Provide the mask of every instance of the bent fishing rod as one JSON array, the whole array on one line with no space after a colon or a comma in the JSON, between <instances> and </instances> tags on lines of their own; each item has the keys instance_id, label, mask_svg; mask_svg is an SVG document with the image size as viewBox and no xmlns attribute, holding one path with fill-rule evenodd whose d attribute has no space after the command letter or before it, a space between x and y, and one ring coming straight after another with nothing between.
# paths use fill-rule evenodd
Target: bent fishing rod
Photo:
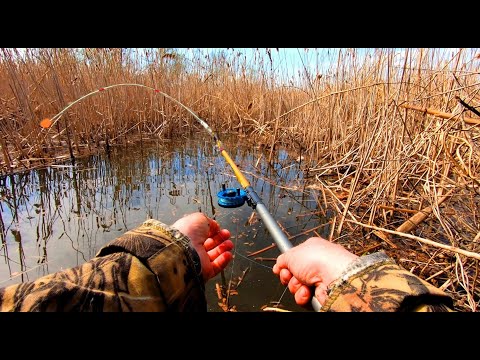
<instances>
[{"instance_id":1,"label":"bent fishing rod","mask_svg":"<svg viewBox=\"0 0 480 360\"><path fill-rule=\"evenodd\" d=\"M212 130L208 124L189 108L179 101L167 94L159 90L149 86L133 83L121 83L104 87L91 92L81 97L67 106L54 116L53 116L47 128L51 128L54 123L59 120L63 113L75 104L88 97L112 88L124 86L131 86L149 89L166 97L180 106L193 116L214 139L216 147L232 169L238 181L243 188L243 192L239 189L234 190L230 189L224 189L218 193L219 199L219 205L225 207L234 207L241 206L246 201L260 216L274 241L281 253L284 253L293 247L293 246L270 213L260 197L239 169L223 146L217 134ZM313 294L311 302L314 311L320 311L321 305Z\"/></svg>"}]
</instances>

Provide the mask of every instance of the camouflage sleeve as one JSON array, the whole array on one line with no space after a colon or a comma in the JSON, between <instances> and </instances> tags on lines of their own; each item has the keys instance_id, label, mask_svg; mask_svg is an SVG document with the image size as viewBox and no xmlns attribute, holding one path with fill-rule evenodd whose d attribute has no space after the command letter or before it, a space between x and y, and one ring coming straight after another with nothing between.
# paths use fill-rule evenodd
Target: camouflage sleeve
<instances>
[{"instance_id":1,"label":"camouflage sleeve","mask_svg":"<svg viewBox=\"0 0 480 360\"><path fill-rule=\"evenodd\" d=\"M139 227L127 232L100 249L95 258L79 266L45 276L32 282L18 284L0 289L0 311L167 311L206 311L205 286L202 275L200 260L189 239L180 232L156 220L147 220Z\"/></svg>"},{"instance_id":2,"label":"camouflage sleeve","mask_svg":"<svg viewBox=\"0 0 480 360\"><path fill-rule=\"evenodd\" d=\"M394 311L398 312L407 311L453 311L453 300L442 291L399 266L383 252L379 252L361 257L353 262L336 281L329 286L328 297L320 311L343 312L350 312L369 311L373 312Z\"/></svg>"}]
</instances>

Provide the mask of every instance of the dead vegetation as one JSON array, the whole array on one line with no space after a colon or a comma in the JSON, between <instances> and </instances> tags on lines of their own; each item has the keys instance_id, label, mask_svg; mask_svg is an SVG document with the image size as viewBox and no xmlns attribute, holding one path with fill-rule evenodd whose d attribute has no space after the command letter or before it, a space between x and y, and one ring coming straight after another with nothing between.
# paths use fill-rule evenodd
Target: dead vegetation
<instances>
[{"instance_id":1,"label":"dead vegetation","mask_svg":"<svg viewBox=\"0 0 480 360\"><path fill-rule=\"evenodd\" d=\"M284 146L299 157L307 179L303 188L315 195L321 208L334 210L337 215L332 218L330 239L343 244L359 255L383 248L404 267L452 295L459 311L479 311L478 269L480 233L480 151L479 77L480 53L475 49L381 49L371 50L343 49L336 52L319 50L299 51L303 59L317 57L317 69L304 67L298 79L283 68L285 61L275 64L267 50L258 49L258 57L248 61L237 49L206 54L197 52L189 60L178 51L164 49L144 50L140 57L131 49L27 49L22 55L14 49L2 49L0 53L0 120L1 172L5 175L54 161L81 156L148 136L175 137L200 131L193 117L163 96L134 87L115 88L88 98L71 107L48 131L38 126L42 119L51 117L87 93L117 83L139 83L158 89L176 98L194 111L219 133L233 131L264 147L270 159L278 147Z\"/></svg>"}]
</instances>

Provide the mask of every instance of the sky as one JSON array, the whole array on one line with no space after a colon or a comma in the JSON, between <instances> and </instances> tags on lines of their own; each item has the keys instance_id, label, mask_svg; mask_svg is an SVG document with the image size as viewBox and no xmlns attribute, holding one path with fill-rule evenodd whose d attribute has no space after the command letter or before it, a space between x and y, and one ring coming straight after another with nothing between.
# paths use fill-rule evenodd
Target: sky
<instances>
[{"instance_id":1,"label":"sky","mask_svg":"<svg viewBox=\"0 0 480 360\"><path fill-rule=\"evenodd\" d=\"M265 66L269 67L272 65L274 69L278 69L287 70L293 74L306 68L312 71L325 69L331 66L332 55L338 53L338 49L322 49L288 48L223 48L203 48L201 49L184 49L186 56L192 58L195 52L201 51L204 53L216 53L224 51L230 54L234 53L236 54L240 53L242 58L246 57L247 62L253 61L264 60Z\"/></svg>"},{"instance_id":2,"label":"sky","mask_svg":"<svg viewBox=\"0 0 480 360\"><path fill-rule=\"evenodd\" d=\"M393 51L395 54L392 66L403 67L405 63L405 55L406 49L402 48L375 49L371 48L248 48L179 48L171 50L181 54L195 66L199 63L196 59L202 59L202 63L207 66L213 55L218 55L224 52L228 59L239 58L238 63L246 62L258 70L263 66L267 73L273 73L283 80L287 80L302 77L308 72L309 76L315 77L320 74L325 75L332 75L340 53L342 57L342 65L354 64L357 69L376 51ZM459 48L444 48L434 53L448 66L458 52ZM134 48L127 51L134 56L143 56L148 49L142 48ZM466 62L470 58L474 59L478 49L465 49L464 53L468 54L465 58ZM414 59L420 49L407 49ZM19 49L21 55L25 49ZM149 49L156 53L158 49ZM205 58L208 54L210 58Z\"/></svg>"}]
</instances>

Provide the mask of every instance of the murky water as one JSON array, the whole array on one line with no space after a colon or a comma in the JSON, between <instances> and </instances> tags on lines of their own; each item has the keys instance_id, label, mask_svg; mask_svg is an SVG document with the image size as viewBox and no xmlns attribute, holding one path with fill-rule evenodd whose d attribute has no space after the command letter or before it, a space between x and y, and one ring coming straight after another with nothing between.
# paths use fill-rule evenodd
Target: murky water
<instances>
[{"instance_id":1,"label":"murky water","mask_svg":"<svg viewBox=\"0 0 480 360\"><path fill-rule=\"evenodd\" d=\"M200 137L178 142L150 142L123 148L114 148L110 156L102 155L77 160L74 166L67 163L4 178L0 184L1 205L0 232L0 287L31 280L62 269L78 265L92 258L103 245L126 231L136 227L148 218L154 218L170 224L180 217L191 212L200 211L214 217L222 226L230 230L235 247L234 259L224 271L206 285L210 312L223 311L218 304L216 285L243 277L236 294L229 296L229 306L235 306L237 311L262 311L263 306L272 306L278 302L287 310L304 311L294 303L293 297L272 272L273 260L280 254L276 248L252 256L248 254L266 247L274 242L253 209L246 204L238 208L219 208L217 195L224 183L227 188L240 187L231 169L214 147L211 138ZM226 149L262 199L273 216L284 227L294 246L315 233L301 234L328 221L319 214L318 202L314 195L291 190L302 185L302 174L294 157L281 150L272 167L262 160L266 157L257 147L239 145L237 138L223 140ZM329 229L328 225L315 231L326 237Z\"/></svg>"}]
</instances>

